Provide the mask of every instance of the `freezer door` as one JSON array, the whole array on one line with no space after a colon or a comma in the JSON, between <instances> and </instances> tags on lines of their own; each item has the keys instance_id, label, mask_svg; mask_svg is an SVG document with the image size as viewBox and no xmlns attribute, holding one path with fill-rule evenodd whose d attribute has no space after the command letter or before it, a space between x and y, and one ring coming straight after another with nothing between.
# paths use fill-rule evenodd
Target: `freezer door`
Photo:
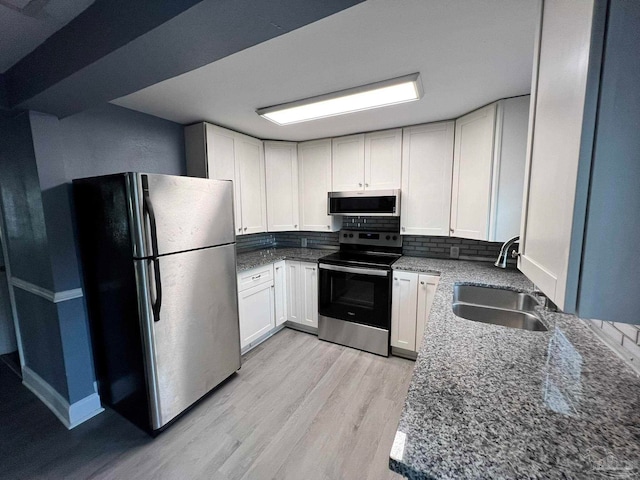
<instances>
[{"instance_id":1,"label":"freezer door","mask_svg":"<svg viewBox=\"0 0 640 480\"><path fill-rule=\"evenodd\" d=\"M139 285L141 296L150 303L140 310L147 312L143 316L143 331L145 339L148 385L152 416L151 421L154 430L163 426L240 368L240 342L236 279L235 244L163 256L156 260L136 260L139 271L148 270L143 276L147 285ZM162 292L159 313L154 322L151 305L156 299L159 286ZM161 285L155 285L153 268L159 268Z\"/></svg>"},{"instance_id":2,"label":"freezer door","mask_svg":"<svg viewBox=\"0 0 640 480\"><path fill-rule=\"evenodd\" d=\"M138 173L129 173L128 186L130 194L134 240L134 257L140 258L186 251L235 242L232 182L177 176ZM157 251L155 251L154 241L157 241Z\"/></svg>"}]
</instances>

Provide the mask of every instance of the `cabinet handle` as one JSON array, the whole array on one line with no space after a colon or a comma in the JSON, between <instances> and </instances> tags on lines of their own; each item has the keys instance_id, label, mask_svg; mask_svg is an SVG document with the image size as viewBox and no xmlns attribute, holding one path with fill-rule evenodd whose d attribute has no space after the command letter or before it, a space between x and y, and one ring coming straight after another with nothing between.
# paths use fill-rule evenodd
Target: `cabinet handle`
<instances>
[{"instance_id":1,"label":"cabinet handle","mask_svg":"<svg viewBox=\"0 0 640 480\"><path fill-rule=\"evenodd\" d=\"M244 227L244 231L246 231L248 227Z\"/></svg>"},{"instance_id":2,"label":"cabinet handle","mask_svg":"<svg viewBox=\"0 0 640 480\"><path fill-rule=\"evenodd\" d=\"M330 229L330 225L327 225L327 229Z\"/></svg>"},{"instance_id":3,"label":"cabinet handle","mask_svg":"<svg viewBox=\"0 0 640 480\"><path fill-rule=\"evenodd\" d=\"M365 183L365 187L369 187L369 184L367 183Z\"/></svg>"},{"instance_id":4,"label":"cabinet handle","mask_svg":"<svg viewBox=\"0 0 640 480\"><path fill-rule=\"evenodd\" d=\"M450 228L450 233L454 233L454 229L452 228Z\"/></svg>"},{"instance_id":5,"label":"cabinet handle","mask_svg":"<svg viewBox=\"0 0 640 480\"><path fill-rule=\"evenodd\" d=\"M404 231L407 229L404 227L401 228L403 232Z\"/></svg>"},{"instance_id":6,"label":"cabinet handle","mask_svg":"<svg viewBox=\"0 0 640 480\"><path fill-rule=\"evenodd\" d=\"M357 184L361 187L362 187L362 183Z\"/></svg>"},{"instance_id":7,"label":"cabinet handle","mask_svg":"<svg viewBox=\"0 0 640 480\"><path fill-rule=\"evenodd\" d=\"M259 279L261 276L261 274L257 274L259 275L252 276L251 279L254 280Z\"/></svg>"},{"instance_id":8,"label":"cabinet handle","mask_svg":"<svg viewBox=\"0 0 640 480\"><path fill-rule=\"evenodd\" d=\"M241 226L239 229L238 227L238 231L241 232L242 230Z\"/></svg>"},{"instance_id":9,"label":"cabinet handle","mask_svg":"<svg viewBox=\"0 0 640 480\"><path fill-rule=\"evenodd\" d=\"M399 279L397 277L393 277L395 278L393 279L397 281Z\"/></svg>"},{"instance_id":10,"label":"cabinet handle","mask_svg":"<svg viewBox=\"0 0 640 480\"><path fill-rule=\"evenodd\" d=\"M426 283L423 281L421 281L420 284L423 285Z\"/></svg>"},{"instance_id":11,"label":"cabinet handle","mask_svg":"<svg viewBox=\"0 0 640 480\"><path fill-rule=\"evenodd\" d=\"M297 223L295 226L294 224L294 228L298 228L298 227Z\"/></svg>"}]
</instances>

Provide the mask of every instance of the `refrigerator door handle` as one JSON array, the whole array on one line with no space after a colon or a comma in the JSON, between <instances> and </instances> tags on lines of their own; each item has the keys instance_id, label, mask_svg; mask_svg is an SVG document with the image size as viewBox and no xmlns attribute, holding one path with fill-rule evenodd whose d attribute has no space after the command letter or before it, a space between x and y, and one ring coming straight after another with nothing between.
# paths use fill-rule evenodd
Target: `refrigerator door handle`
<instances>
[{"instance_id":1,"label":"refrigerator door handle","mask_svg":"<svg viewBox=\"0 0 640 480\"><path fill-rule=\"evenodd\" d=\"M158 257L158 251L157 234L156 221L152 203L150 199L148 187L143 189L143 200L144 210L148 216L151 233L151 241L153 261L156 296L155 300L152 305L152 309L154 317L154 321L157 322L160 320L160 311L162 303L162 290L160 270L160 263Z\"/></svg>"}]
</instances>

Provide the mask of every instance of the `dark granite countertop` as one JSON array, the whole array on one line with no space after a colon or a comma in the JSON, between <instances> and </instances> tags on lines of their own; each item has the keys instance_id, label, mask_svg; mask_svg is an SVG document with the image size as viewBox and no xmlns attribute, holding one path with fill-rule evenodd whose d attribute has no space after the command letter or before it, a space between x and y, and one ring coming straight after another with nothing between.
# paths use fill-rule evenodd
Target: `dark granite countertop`
<instances>
[{"instance_id":1,"label":"dark granite countertop","mask_svg":"<svg viewBox=\"0 0 640 480\"><path fill-rule=\"evenodd\" d=\"M316 262L320 258L335 252L335 249L292 248L268 248L241 253L237 254L237 271L239 272L282 260L295 260L309 262Z\"/></svg>"},{"instance_id":2,"label":"dark granite countertop","mask_svg":"<svg viewBox=\"0 0 640 480\"><path fill-rule=\"evenodd\" d=\"M640 478L640 379L633 370L598 339L582 321L574 316L540 310L548 332L532 332L470 321L454 316L451 306L455 282L507 287L514 290L530 291L532 283L517 270L501 270L488 263L404 257L393 265L396 270L439 272L441 276L390 456L390 468L411 479L490 479L536 478L555 479Z\"/></svg>"}]
</instances>

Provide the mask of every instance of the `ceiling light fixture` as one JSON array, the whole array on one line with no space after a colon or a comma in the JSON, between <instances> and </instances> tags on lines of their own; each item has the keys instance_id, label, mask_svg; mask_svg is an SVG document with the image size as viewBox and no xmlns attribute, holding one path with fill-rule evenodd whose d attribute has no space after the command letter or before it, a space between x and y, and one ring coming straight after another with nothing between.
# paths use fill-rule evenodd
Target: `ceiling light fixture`
<instances>
[{"instance_id":1,"label":"ceiling light fixture","mask_svg":"<svg viewBox=\"0 0 640 480\"><path fill-rule=\"evenodd\" d=\"M422 90L419 73L400 77L306 99L256 110L257 114L278 125L288 125L323 118L366 110L418 100L422 97Z\"/></svg>"}]
</instances>

